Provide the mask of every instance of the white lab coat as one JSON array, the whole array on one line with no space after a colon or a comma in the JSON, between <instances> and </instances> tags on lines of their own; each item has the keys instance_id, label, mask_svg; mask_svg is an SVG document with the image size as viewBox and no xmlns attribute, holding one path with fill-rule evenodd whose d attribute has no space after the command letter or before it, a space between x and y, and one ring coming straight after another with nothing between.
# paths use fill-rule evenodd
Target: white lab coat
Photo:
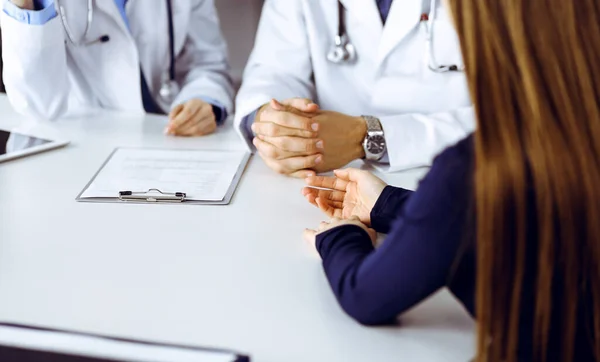
<instances>
[{"instance_id":1,"label":"white lab coat","mask_svg":"<svg viewBox=\"0 0 600 362\"><path fill-rule=\"evenodd\" d=\"M113 0L97 0L94 7L93 20L87 40L94 40L105 34L110 36L109 42L77 47L68 41L59 15L42 26L24 24L2 12L1 19L4 68L4 80L9 98L16 111L39 118L53 118L74 112L79 112L95 108L104 108L124 111L143 112L140 82L140 63L145 75L152 95L166 113L171 107L193 98L209 97L217 101L231 112L233 93L227 58L227 47L220 30L219 23L213 0L173 0L176 64L176 78L181 90L172 105L161 105L158 95L163 78L170 66L167 1L129 1L126 8L131 31L126 26ZM83 36L87 17L87 0L62 0L69 26L75 38Z\"/></svg>"},{"instance_id":2,"label":"white lab coat","mask_svg":"<svg viewBox=\"0 0 600 362\"><path fill-rule=\"evenodd\" d=\"M358 62L353 65L338 65L328 62L326 57L332 46L338 25L337 0L266 0L253 53L245 71L243 84L237 98L236 126L243 136L241 119L273 98L281 100L294 97L311 98L326 110L332 110L352 115L372 115L381 119L388 148L389 166L380 165L387 172L429 165L436 154L446 147L462 138L474 129L474 115L464 74L455 72L439 74L429 70L425 60L426 49L425 34L419 26L420 14L429 12L429 0L394 0L384 28L375 0L345 0L347 32L358 53ZM462 64L458 39L446 10L438 3L438 13L434 28L434 50L438 64Z\"/></svg>"}]
</instances>

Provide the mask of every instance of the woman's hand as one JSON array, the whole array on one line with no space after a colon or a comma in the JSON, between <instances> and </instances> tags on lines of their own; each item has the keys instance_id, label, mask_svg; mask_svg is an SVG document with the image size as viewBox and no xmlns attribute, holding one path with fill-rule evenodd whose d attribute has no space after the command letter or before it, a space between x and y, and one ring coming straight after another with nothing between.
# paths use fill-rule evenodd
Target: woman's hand
<instances>
[{"instance_id":1,"label":"woman's hand","mask_svg":"<svg viewBox=\"0 0 600 362\"><path fill-rule=\"evenodd\" d=\"M386 183L372 174L366 171L351 168L349 169L335 171L335 177L325 177L319 176L306 178L306 182L309 187L305 187L302 192L309 202L318 207L327 215L332 218L349 219L355 216L362 223L368 226L371 225L370 213L379 197L386 186Z\"/></svg>"},{"instance_id":2,"label":"woman's hand","mask_svg":"<svg viewBox=\"0 0 600 362\"><path fill-rule=\"evenodd\" d=\"M190 137L207 135L214 132L217 127L216 118L214 114L212 105L199 99L193 99L185 103L177 106L171 111L169 118L169 123L164 133L171 135Z\"/></svg>"},{"instance_id":3,"label":"woman's hand","mask_svg":"<svg viewBox=\"0 0 600 362\"><path fill-rule=\"evenodd\" d=\"M305 229L304 234L304 239L310 246L312 248L316 249L316 236L322 233L332 229L340 226L351 225L359 226L360 227L367 232L373 244L377 241L377 232L373 229L369 228L364 224L356 217L351 217L351 218L344 220L338 218L334 218L329 222L321 222L319 226L316 230L310 229Z\"/></svg>"}]
</instances>

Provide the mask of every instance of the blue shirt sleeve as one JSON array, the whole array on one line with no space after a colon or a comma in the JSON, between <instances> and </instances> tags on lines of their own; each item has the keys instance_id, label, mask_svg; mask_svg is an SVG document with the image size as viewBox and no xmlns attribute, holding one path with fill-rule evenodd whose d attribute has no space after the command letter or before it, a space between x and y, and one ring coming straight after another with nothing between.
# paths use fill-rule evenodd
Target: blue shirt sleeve
<instances>
[{"instance_id":1,"label":"blue shirt sleeve","mask_svg":"<svg viewBox=\"0 0 600 362\"><path fill-rule=\"evenodd\" d=\"M357 226L342 226L317 235L317 248L323 260L323 266L330 285L342 308L353 318L364 325L378 325L394 323L398 315L412 307L446 285L461 247L472 232L469 228L469 205L472 200L472 148L465 148L463 143L447 150L436 159L429 174L424 178L416 192L403 195L408 198L402 202L399 211L395 202L389 203L391 209L380 212L388 215L397 214L390 233L381 247L375 250L366 232Z\"/></svg>"},{"instance_id":2,"label":"blue shirt sleeve","mask_svg":"<svg viewBox=\"0 0 600 362\"><path fill-rule=\"evenodd\" d=\"M251 146L254 137L254 133L252 130L252 125L255 121L257 115L260 108L259 108L254 111L248 115L243 118L242 119L241 123L242 131L244 135L249 142L248 142Z\"/></svg>"},{"instance_id":3,"label":"blue shirt sleeve","mask_svg":"<svg viewBox=\"0 0 600 362\"><path fill-rule=\"evenodd\" d=\"M228 116L227 109L217 101L215 99L208 97L200 97L201 100L212 105L213 111L216 121L218 125L222 125L224 123Z\"/></svg>"},{"instance_id":4,"label":"blue shirt sleeve","mask_svg":"<svg viewBox=\"0 0 600 362\"><path fill-rule=\"evenodd\" d=\"M52 19L56 17L57 15L53 0L38 0L34 1L34 5L35 11L22 9L13 4L10 0L4 0L3 9L4 13L16 20L22 23L33 25L44 25Z\"/></svg>"}]
</instances>

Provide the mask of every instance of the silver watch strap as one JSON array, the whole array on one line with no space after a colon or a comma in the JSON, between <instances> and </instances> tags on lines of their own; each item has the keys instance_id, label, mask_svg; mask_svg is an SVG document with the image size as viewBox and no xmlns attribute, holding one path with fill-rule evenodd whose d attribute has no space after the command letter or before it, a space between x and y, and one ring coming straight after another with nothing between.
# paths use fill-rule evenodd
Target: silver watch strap
<instances>
[{"instance_id":1,"label":"silver watch strap","mask_svg":"<svg viewBox=\"0 0 600 362\"><path fill-rule=\"evenodd\" d=\"M363 115L362 118L366 120L367 126L367 132L383 132L383 129L380 121L378 118L371 116L367 116Z\"/></svg>"},{"instance_id":2,"label":"silver watch strap","mask_svg":"<svg viewBox=\"0 0 600 362\"><path fill-rule=\"evenodd\" d=\"M363 147L365 154L365 159L371 161L378 161L382 159L387 152L387 148L385 144L385 137L383 128L381 123L379 119L375 117L371 116L360 116L366 121L367 129L367 133L363 142ZM378 153L374 153L370 152L368 145L370 140L376 139L378 137L384 139L384 152Z\"/></svg>"}]
</instances>

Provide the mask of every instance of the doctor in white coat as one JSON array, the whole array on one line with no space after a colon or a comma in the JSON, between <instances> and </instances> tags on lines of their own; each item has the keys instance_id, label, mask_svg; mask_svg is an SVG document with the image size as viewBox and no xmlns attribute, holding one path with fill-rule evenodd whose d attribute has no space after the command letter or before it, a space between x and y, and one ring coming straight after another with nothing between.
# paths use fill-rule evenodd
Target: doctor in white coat
<instances>
[{"instance_id":1,"label":"doctor in white coat","mask_svg":"<svg viewBox=\"0 0 600 362\"><path fill-rule=\"evenodd\" d=\"M253 53L245 71L243 84L237 98L236 127L251 148L255 148L267 164L277 172L297 177L307 177L319 172L342 167L354 159L363 158L386 171L395 171L429 165L435 154L474 130L474 118L465 78L458 39L447 13L439 0L266 0Z\"/></svg>"},{"instance_id":2,"label":"doctor in white coat","mask_svg":"<svg viewBox=\"0 0 600 362\"><path fill-rule=\"evenodd\" d=\"M171 114L165 132L173 135L196 136L212 132L232 111L233 90L227 58L227 48L219 27L219 23L213 0L59 0L1 0L2 4L1 20L5 84L10 101L19 112L36 117L49 119L95 108L102 108L126 111Z\"/></svg>"}]
</instances>

